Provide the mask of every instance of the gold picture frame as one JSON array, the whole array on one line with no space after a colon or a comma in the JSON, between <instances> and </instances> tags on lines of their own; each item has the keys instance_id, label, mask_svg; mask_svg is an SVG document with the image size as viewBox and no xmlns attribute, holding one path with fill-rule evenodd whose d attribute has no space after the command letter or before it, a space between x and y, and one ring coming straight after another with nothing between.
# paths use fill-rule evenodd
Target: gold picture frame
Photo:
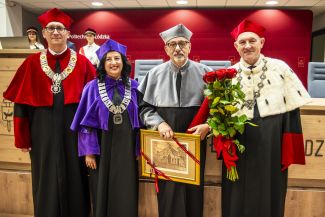
<instances>
[{"instance_id":1,"label":"gold picture frame","mask_svg":"<svg viewBox=\"0 0 325 217\"><path fill-rule=\"evenodd\" d=\"M152 165L173 181L196 185L200 185L200 165L197 163L172 139L166 140L160 137L158 131L146 130L141 129L140 132L141 150L142 154L141 161L141 176L155 178L155 173L152 167ZM176 138L179 143L185 147L187 151L191 153L196 159L200 160L200 136L196 135L181 133L174 133L174 138ZM157 178L167 180L164 176L159 175ZM147 162L149 159L150 163Z\"/></svg>"}]
</instances>

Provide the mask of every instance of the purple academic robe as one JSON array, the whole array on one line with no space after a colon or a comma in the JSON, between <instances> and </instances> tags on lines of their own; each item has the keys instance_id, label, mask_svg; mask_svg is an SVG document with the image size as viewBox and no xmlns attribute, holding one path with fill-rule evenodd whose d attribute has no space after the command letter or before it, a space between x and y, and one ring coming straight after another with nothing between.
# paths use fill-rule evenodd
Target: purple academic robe
<instances>
[{"instance_id":1,"label":"purple academic robe","mask_svg":"<svg viewBox=\"0 0 325 217\"><path fill-rule=\"evenodd\" d=\"M97 79L91 81L84 87L81 100L79 104L78 108L71 126L71 130L78 131L78 152L79 156L89 155L93 154L100 155L100 148L99 144L96 130L92 130L91 128L95 129L99 129L109 131L108 122L109 117L111 114L108 109L103 102L99 94ZM131 100L127 108L128 115L133 129L139 129L140 127L138 115L138 111L137 90L138 85L137 81L131 79ZM122 98L124 97L125 88L123 83L121 79L117 80L107 77L105 79L105 85L107 92L108 97L112 100L114 91L114 87L116 86ZM137 135L136 148L137 156L139 153L139 141Z\"/></svg>"}]
</instances>

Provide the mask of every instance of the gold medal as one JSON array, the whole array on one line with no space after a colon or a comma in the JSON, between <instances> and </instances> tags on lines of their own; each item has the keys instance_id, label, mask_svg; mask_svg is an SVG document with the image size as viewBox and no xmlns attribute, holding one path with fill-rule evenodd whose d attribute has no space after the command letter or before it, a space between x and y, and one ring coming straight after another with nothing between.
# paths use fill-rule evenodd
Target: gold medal
<instances>
[{"instance_id":1,"label":"gold medal","mask_svg":"<svg viewBox=\"0 0 325 217\"><path fill-rule=\"evenodd\" d=\"M122 124L123 120L122 114L118 113L113 115L113 120L114 124Z\"/></svg>"}]
</instances>

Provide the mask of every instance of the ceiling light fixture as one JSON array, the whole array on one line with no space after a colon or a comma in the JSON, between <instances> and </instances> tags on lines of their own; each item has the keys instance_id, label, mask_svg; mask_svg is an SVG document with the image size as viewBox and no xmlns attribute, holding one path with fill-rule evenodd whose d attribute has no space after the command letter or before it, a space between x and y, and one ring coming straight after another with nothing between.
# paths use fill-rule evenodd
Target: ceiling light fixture
<instances>
[{"instance_id":1,"label":"ceiling light fixture","mask_svg":"<svg viewBox=\"0 0 325 217\"><path fill-rule=\"evenodd\" d=\"M273 0L269 1L265 1L267 2L264 4L271 5L276 5L280 2Z\"/></svg>"},{"instance_id":2,"label":"ceiling light fixture","mask_svg":"<svg viewBox=\"0 0 325 217\"><path fill-rule=\"evenodd\" d=\"M186 0L179 0L175 2L178 3L176 4L183 5L188 4L188 1Z\"/></svg>"},{"instance_id":3,"label":"ceiling light fixture","mask_svg":"<svg viewBox=\"0 0 325 217\"><path fill-rule=\"evenodd\" d=\"M103 6L103 3L101 2L92 2L91 4L94 6L98 7Z\"/></svg>"}]
</instances>

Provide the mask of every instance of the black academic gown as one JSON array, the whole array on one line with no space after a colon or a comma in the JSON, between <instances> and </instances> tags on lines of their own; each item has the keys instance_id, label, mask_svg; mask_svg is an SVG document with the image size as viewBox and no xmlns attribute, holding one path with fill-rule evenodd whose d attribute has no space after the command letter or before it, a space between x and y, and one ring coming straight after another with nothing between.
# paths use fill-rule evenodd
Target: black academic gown
<instances>
[{"instance_id":1,"label":"black academic gown","mask_svg":"<svg viewBox=\"0 0 325 217\"><path fill-rule=\"evenodd\" d=\"M78 144L77 134L71 131L70 127L79 102L83 86L90 80L93 79L96 73L91 64L83 55L76 54L77 61L73 70L66 79L62 81L61 86L62 91L58 94L53 94L51 90L52 81L43 71L40 64L40 53L28 57L19 68L16 73L8 88L4 93L5 98L15 103L14 108L14 122L15 142L16 148L31 148L30 157L31 157L32 187L33 191L34 213L35 217L88 217L90 208L89 197L89 192L86 173L83 160L78 158L77 146ZM58 74L68 65L72 54L68 48L66 51L59 55L54 56L49 52L46 54L49 66Z\"/></svg>"},{"instance_id":2,"label":"black academic gown","mask_svg":"<svg viewBox=\"0 0 325 217\"><path fill-rule=\"evenodd\" d=\"M240 141L246 148L243 154L239 154L239 159L237 163L237 168L239 176L239 181L233 182L228 180L225 174L226 170L223 164L222 197L222 217L284 217L284 211L288 174L287 169L281 172L281 148L283 132L290 132L301 133L300 114L299 109L277 115L260 118L257 106L254 107L254 117L251 121L259 126L255 127L246 124L244 134L238 137Z\"/></svg>"},{"instance_id":3,"label":"black academic gown","mask_svg":"<svg viewBox=\"0 0 325 217\"><path fill-rule=\"evenodd\" d=\"M157 193L159 217L201 217L203 214L203 205L204 175L206 152L206 143L201 140L200 161L200 171L201 169L200 178L201 182L199 186L162 180L158 180L159 193ZM185 133L193 118L200 107L155 107L141 100L139 105L140 109L147 107L155 108L155 110L169 125L173 130L175 132ZM139 97L142 97L141 92Z\"/></svg>"},{"instance_id":4,"label":"black academic gown","mask_svg":"<svg viewBox=\"0 0 325 217\"><path fill-rule=\"evenodd\" d=\"M136 143L135 132L132 127L127 110L122 113L123 119L122 124L114 124L113 119L113 115L110 114L108 122L109 131L102 130L98 130L98 136L101 153L97 158L97 164L98 166L96 170L89 169L94 211L94 217L138 217L138 164L136 158L135 141ZM114 104L119 104L123 100L115 90L113 100Z\"/></svg>"},{"instance_id":5,"label":"black academic gown","mask_svg":"<svg viewBox=\"0 0 325 217\"><path fill-rule=\"evenodd\" d=\"M203 198L204 182L203 184L204 176L205 161L206 151L206 146L205 142L201 142L200 159L200 170L201 168L200 178L201 182L199 186L174 182L169 181L159 180L159 193L157 194L159 206L159 217L201 217L203 212ZM163 108L157 108L158 113L170 126L174 132L181 132L185 133L193 118L198 111L199 107L188 107L170 108L167 107Z\"/></svg>"},{"instance_id":6,"label":"black academic gown","mask_svg":"<svg viewBox=\"0 0 325 217\"><path fill-rule=\"evenodd\" d=\"M82 159L78 159L77 145L78 143L77 134L69 129L78 105L74 104L63 105L63 90L61 93L54 95L54 102L52 107L35 107L15 103L15 116L29 117L31 139L33 144L30 152L32 175L32 182L34 209L34 213L35 217L89 217L89 194L85 167Z\"/></svg>"},{"instance_id":7,"label":"black academic gown","mask_svg":"<svg viewBox=\"0 0 325 217\"><path fill-rule=\"evenodd\" d=\"M153 127L157 127L164 120L172 129L175 132L185 133L197 112L203 100L203 90L205 85L202 78L205 73L213 70L208 67L190 60L188 60L185 65L180 68L176 67L171 61L166 62L154 68L148 72L138 89L144 96L139 107L140 115L146 126ZM168 181L160 180L158 184L159 186L159 192L157 195L158 201L159 217L203 217L203 195L204 173L206 150L205 144L201 143L200 162L200 166L201 170L200 177L201 182L199 186Z\"/></svg>"}]
</instances>

